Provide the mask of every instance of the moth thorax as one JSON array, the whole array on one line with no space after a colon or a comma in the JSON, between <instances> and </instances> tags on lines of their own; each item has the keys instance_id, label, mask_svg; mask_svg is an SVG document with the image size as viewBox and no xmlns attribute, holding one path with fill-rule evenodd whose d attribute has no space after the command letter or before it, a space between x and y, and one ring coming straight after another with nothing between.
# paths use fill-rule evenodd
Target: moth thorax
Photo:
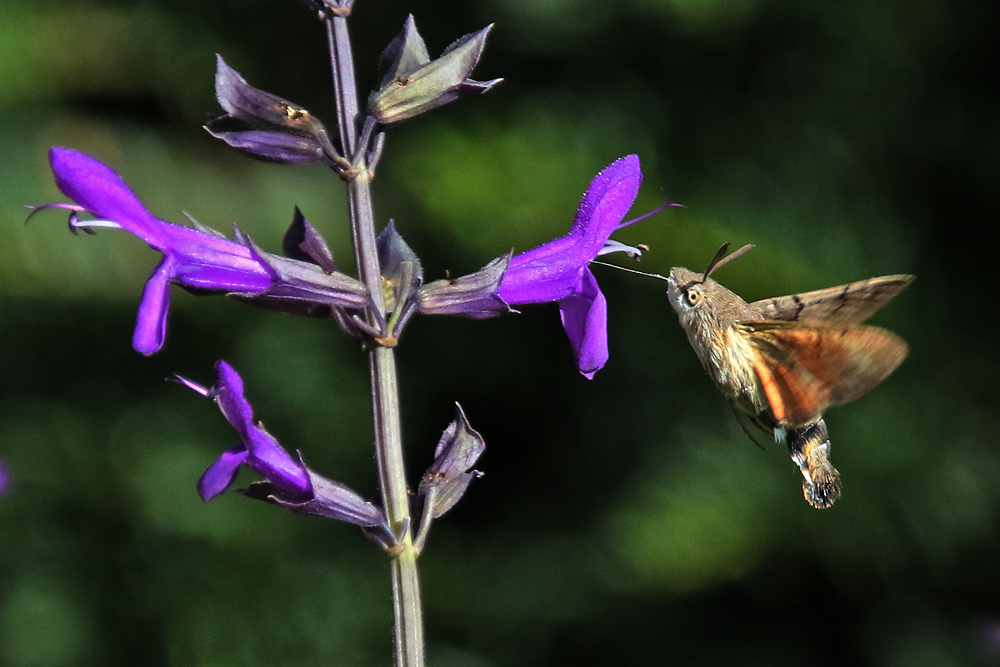
<instances>
[{"instance_id":1,"label":"moth thorax","mask_svg":"<svg viewBox=\"0 0 1000 667\"><path fill-rule=\"evenodd\" d=\"M752 362L755 352L745 338L737 334L729 327L719 332L723 339L719 344L705 348L706 356L702 361L711 377L726 396L736 402L750 414L760 414L766 407L762 393L759 389L757 376Z\"/></svg>"}]
</instances>

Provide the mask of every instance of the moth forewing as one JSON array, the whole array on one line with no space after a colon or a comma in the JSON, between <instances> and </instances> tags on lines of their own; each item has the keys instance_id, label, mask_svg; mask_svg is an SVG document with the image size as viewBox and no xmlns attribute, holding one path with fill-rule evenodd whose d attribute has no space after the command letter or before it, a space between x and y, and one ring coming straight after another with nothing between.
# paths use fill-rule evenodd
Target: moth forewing
<instances>
[{"instance_id":1,"label":"moth forewing","mask_svg":"<svg viewBox=\"0 0 1000 667\"><path fill-rule=\"evenodd\" d=\"M844 285L791 295L769 298L750 303L750 308L763 320L778 320L808 322L818 322L826 324L860 324L889 301L914 280L914 276L902 274L877 277Z\"/></svg>"}]
</instances>

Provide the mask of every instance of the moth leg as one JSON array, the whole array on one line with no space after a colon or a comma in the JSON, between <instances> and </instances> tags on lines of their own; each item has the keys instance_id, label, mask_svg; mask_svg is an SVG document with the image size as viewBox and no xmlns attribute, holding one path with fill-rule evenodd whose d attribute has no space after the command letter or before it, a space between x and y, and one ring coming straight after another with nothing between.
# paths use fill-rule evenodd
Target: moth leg
<instances>
[{"instance_id":1,"label":"moth leg","mask_svg":"<svg viewBox=\"0 0 1000 667\"><path fill-rule=\"evenodd\" d=\"M829 459L830 442L825 421L821 418L816 422L801 429L789 429L787 433L787 444L790 456L799 468L803 476L803 493L805 498L814 508L829 508L841 495L841 481L839 472L834 468Z\"/></svg>"},{"instance_id":2,"label":"moth leg","mask_svg":"<svg viewBox=\"0 0 1000 667\"><path fill-rule=\"evenodd\" d=\"M765 447L755 438L753 434L746 425L747 416L743 413L731 402L729 404L732 411L737 422L745 434L760 450L764 451Z\"/></svg>"}]
</instances>

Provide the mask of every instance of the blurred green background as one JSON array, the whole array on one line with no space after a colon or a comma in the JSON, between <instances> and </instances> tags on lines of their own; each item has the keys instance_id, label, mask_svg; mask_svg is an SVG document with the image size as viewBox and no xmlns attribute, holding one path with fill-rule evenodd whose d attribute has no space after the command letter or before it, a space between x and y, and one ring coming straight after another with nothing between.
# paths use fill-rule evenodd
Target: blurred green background
<instances>
[{"instance_id":1,"label":"blurred green background","mask_svg":"<svg viewBox=\"0 0 1000 667\"><path fill-rule=\"evenodd\" d=\"M435 524L421 562L432 666L676 665L1000 665L1000 506L994 246L1000 184L996 20L989 4L942 0L820 1L786 0L486 0L481 2L358 0L352 26L361 87L374 86L377 56L412 11L433 55L463 34L497 23L475 78L506 78L494 91L404 123L391 132L375 189L378 219L391 219L423 260L428 279L469 272L512 247L522 251L565 232L589 179L617 156L639 153L646 178L633 214L654 209L665 194L684 205L630 228L618 238L652 246L640 268L665 274L674 265L702 268L722 241L758 247L717 277L748 300L818 288L883 274L916 273L918 280L874 319L909 340L912 355L887 382L862 400L827 414L845 496L829 511L814 511L802 500L799 477L780 445L761 451L748 442L689 348L658 281L595 267L609 302L611 361L590 383L578 375L554 305L491 321L427 318L413 320L399 349L407 450L414 484L459 400L489 446L478 467L486 472L452 513ZM158 255L123 233L73 237L55 212L24 225L24 204L63 201L48 172L45 150L53 144L81 149L113 165L157 215L182 223L182 210L223 231L235 220L264 247L275 250L297 204L350 265L342 184L321 167L291 168L253 162L200 129L214 103L214 52L255 84L333 120L322 28L295 0L4 1L0 12L0 455L15 477L13 491L0 500L0 666L153 665L386 665L391 658L391 612L386 559L351 526L294 516L231 493L205 506L194 492L195 479L236 436L210 403L162 379L175 371L209 384L213 360L225 357L243 373L257 415L289 449L301 449L314 467L370 496L375 493L364 357L330 325L174 292L167 347L148 360L129 349L136 304Z\"/></svg>"}]
</instances>

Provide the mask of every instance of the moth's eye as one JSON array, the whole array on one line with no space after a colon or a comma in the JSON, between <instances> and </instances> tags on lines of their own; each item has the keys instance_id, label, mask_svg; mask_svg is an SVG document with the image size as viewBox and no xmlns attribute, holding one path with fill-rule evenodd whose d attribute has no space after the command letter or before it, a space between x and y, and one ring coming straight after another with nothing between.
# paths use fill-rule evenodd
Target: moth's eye
<instances>
[{"instance_id":1,"label":"moth's eye","mask_svg":"<svg viewBox=\"0 0 1000 667\"><path fill-rule=\"evenodd\" d=\"M689 306L696 306L701 300L703 296L703 292L699 286L691 286L685 293L685 299Z\"/></svg>"}]
</instances>

